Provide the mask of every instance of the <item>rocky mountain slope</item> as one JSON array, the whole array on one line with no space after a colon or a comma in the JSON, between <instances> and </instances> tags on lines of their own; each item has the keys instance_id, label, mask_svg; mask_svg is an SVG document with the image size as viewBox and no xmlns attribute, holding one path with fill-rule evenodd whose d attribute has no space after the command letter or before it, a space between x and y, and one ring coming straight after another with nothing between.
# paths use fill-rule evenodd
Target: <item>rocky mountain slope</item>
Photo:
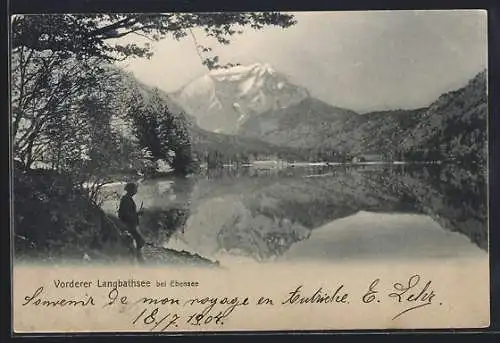
<instances>
[{"instance_id":1,"label":"rocky mountain slope","mask_svg":"<svg viewBox=\"0 0 500 343\"><path fill-rule=\"evenodd\" d=\"M309 97L296 104L282 109L268 111L258 116L252 117L242 124L238 132L242 136L257 138L278 145L288 146L298 148L309 148L319 146L334 146L329 144L334 142L331 138L343 133L345 123L359 116L357 113L349 110L334 107L314 98Z\"/></svg>"},{"instance_id":2,"label":"rocky mountain slope","mask_svg":"<svg viewBox=\"0 0 500 343\"><path fill-rule=\"evenodd\" d=\"M291 84L285 76L275 71L270 65L257 63L249 66L238 66L227 69L214 70L201 77L194 80L173 95L174 99L190 114L196 118L197 123L200 127L209 131L232 134L236 133L240 125L248 119L267 111L288 107L301 101L309 96L305 88Z\"/></svg>"}]
</instances>

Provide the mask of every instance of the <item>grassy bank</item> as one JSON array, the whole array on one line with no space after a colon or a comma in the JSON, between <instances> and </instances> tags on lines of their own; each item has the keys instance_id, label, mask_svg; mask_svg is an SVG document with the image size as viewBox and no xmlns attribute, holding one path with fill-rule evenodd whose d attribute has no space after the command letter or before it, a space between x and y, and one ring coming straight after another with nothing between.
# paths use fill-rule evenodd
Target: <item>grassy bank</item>
<instances>
[{"instance_id":1,"label":"grassy bank","mask_svg":"<svg viewBox=\"0 0 500 343\"><path fill-rule=\"evenodd\" d=\"M53 171L41 170L15 170L14 175L13 218L14 256L16 263L25 261L40 263L65 262L116 263L134 260L134 244L132 238L126 233L125 228L116 216L105 212L91 201L84 191L74 187L70 178ZM210 265L215 264L201 256L148 245L145 250L146 263L183 264L193 264ZM166 227L155 225L145 238L154 242L163 235L163 231L174 225L170 222L179 220L178 216L156 214L147 218L151 221L164 220Z\"/></svg>"}]
</instances>

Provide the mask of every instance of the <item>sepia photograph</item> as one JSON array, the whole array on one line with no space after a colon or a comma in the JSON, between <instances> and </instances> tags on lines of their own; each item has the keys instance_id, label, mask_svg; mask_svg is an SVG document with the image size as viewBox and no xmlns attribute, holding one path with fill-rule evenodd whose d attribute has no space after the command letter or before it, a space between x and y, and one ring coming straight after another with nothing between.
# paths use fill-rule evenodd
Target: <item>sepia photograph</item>
<instances>
[{"instance_id":1,"label":"sepia photograph","mask_svg":"<svg viewBox=\"0 0 500 343\"><path fill-rule=\"evenodd\" d=\"M479 290L475 297L480 306L476 313L450 315L445 327L488 325L489 305L488 204L488 63L487 12L478 10L435 11L269 12L42 14L12 15L10 38L10 120L12 200L13 290L21 311L54 311L62 302L42 297L61 288L107 289L106 298L113 304L122 288L146 287L207 290L211 280L272 291L274 281L303 277L302 286L282 290L282 305L300 303L350 303L349 285L373 292L393 270L402 270L403 278L389 281L388 299L403 307L403 297L415 291L406 301L421 301L390 313L388 321L411 315L426 305L447 306L439 297L418 267L442 277L441 284L468 282ZM243 313L232 329L310 328L295 316L273 323L258 322ZM348 280L340 286L314 286L337 272ZM372 327L358 316L357 322L338 324L343 328ZM23 322L19 313L19 325L26 331L37 330L37 325ZM149 277L173 269L176 277ZM87 317L89 330L99 331L96 321ZM314 310L306 307L297 313L314 317ZM92 299L69 300L86 306L93 303ZM337 325L319 321L315 330ZM361 280L362 276L380 272L384 275ZM483 272L465 281L468 271ZM421 319L428 325L432 326L432 316ZM409 318L401 327L414 327ZM375 327L391 326L382 320ZM69 324L60 330L74 330Z\"/></svg>"}]
</instances>

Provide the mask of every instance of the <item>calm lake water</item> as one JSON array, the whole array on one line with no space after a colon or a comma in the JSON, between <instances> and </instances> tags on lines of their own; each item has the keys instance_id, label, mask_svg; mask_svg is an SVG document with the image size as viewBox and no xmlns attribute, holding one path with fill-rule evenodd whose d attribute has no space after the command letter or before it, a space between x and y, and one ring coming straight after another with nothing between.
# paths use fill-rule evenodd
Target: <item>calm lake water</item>
<instances>
[{"instance_id":1,"label":"calm lake water","mask_svg":"<svg viewBox=\"0 0 500 343\"><path fill-rule=\"evenodd\" d=\"M142 181L135 199L139 207L142 202L146 213L141 219L140 229L147 239L159 245L198 253L221 261L244 260L265 262L274 261L347 261L383 259L449 259L479 257L487 257L488 230L487 225L487 194L485 178L481 172L468 170L455 166L382 166L321 167L274 169L225 169L183 179L168 178ZM104 203L105 210L115 214L123 188L122 183L107 187L108 200Z\"/></svg>"}]
</instances>

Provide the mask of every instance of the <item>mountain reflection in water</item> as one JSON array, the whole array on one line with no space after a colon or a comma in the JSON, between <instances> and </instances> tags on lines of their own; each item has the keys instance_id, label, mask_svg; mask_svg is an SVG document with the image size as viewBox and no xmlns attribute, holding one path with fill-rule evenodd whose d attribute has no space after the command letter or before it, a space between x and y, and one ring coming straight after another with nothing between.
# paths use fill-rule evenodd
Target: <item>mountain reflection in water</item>
<instances>
[{"instance_id":1,"label":"mountain reflection in water","mask_svg":"<svg viewBox=\"0 0 500 343\"><path fill-rule=\"evenodd\" d=\"M261 261L273 259L317 259L330 260L366 258L448 258L478 254L485 255L487 250L487 205L485 175L477 171L469 171L457 166L379 166L292 168L271 170L247 169L225 169L186 179L157 179L142 182L135 201L139 204L143 202L146 210L141 222L141 230L148 239L162 245L195 252L217 258L223 256L242 256ZM104 204L107 211L115 211L116 198ZM120 191L121 186L116 186L115 191Z\"/></svg>"}]
</instances>

